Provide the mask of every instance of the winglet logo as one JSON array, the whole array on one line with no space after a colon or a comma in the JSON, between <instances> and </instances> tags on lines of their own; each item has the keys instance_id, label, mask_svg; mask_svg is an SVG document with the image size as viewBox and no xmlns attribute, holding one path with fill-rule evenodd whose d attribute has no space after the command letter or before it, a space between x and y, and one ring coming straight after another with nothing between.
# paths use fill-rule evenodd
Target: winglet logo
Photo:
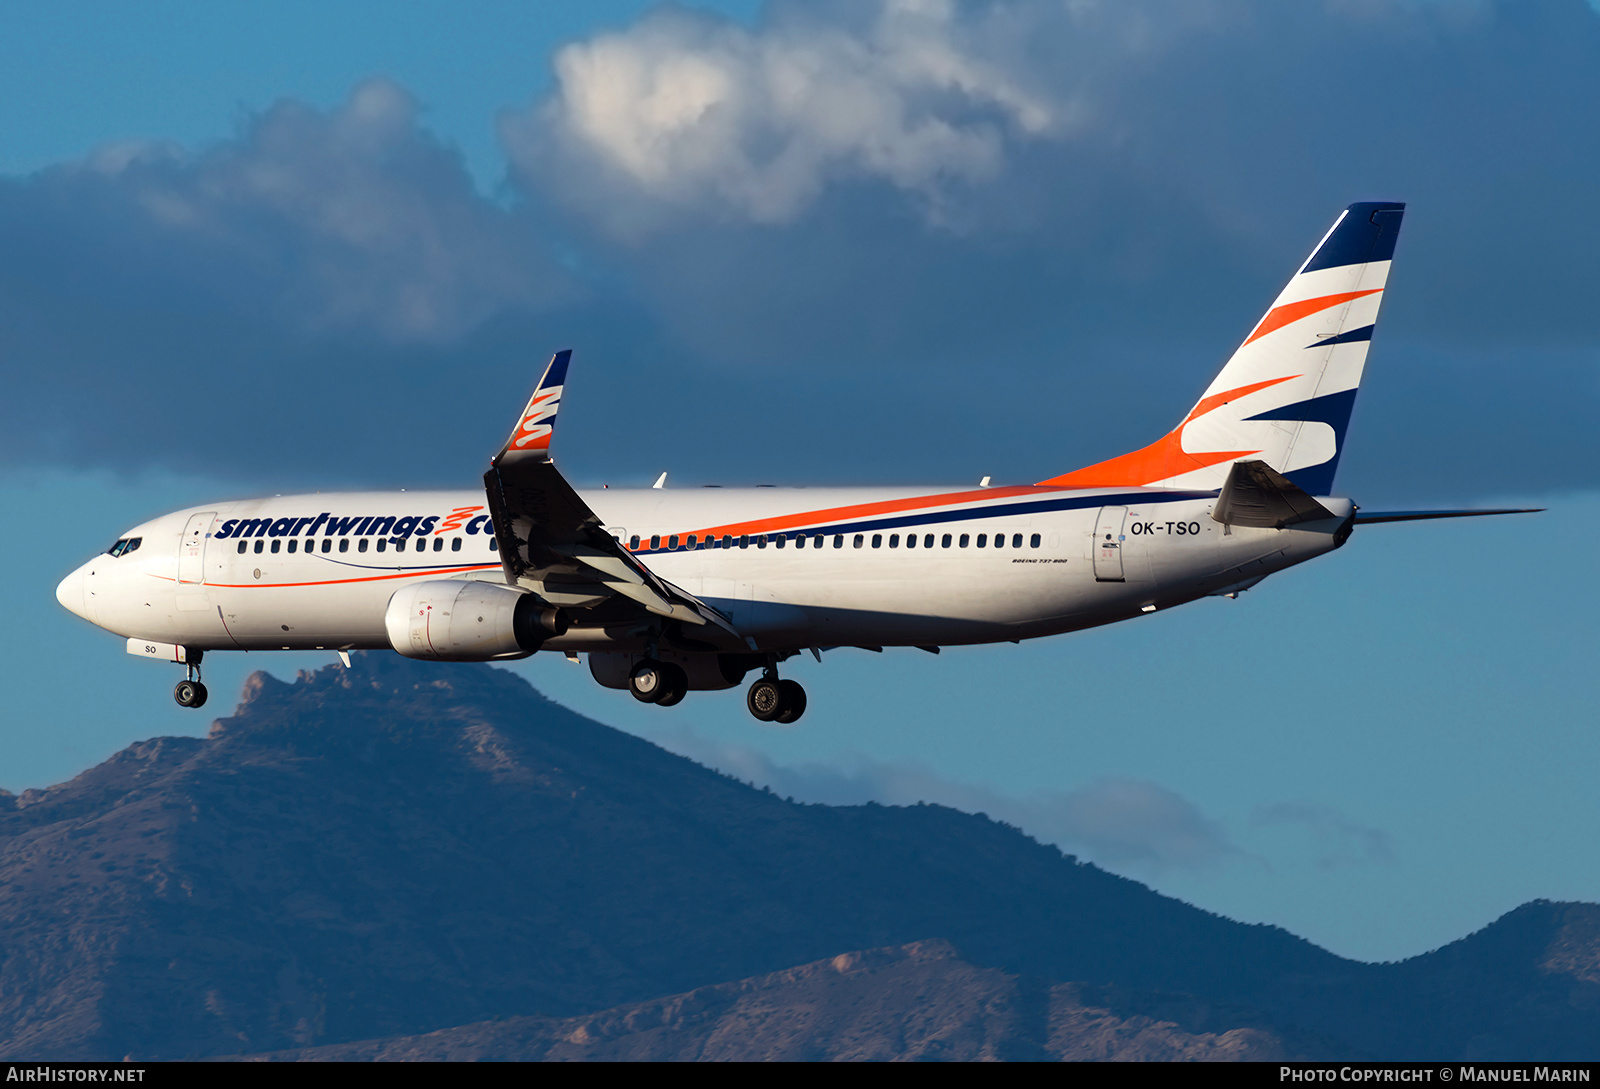
<instances>
[{"instance_id":1,"label":"winglet logo","mask_svg":"<svg viewBox=\"0 0 1600 1089\"><path fill-rule=\"evenodd\" d=\"M476 506L460 507L455 508L445 517L441 526L435 531L435 535L459 530L466 519L474 513L486 509L481 505Z\"/></svg>"},{"instance_id":2,"label":"winglet logo","mask_svg":"<svg viewBox=\"0 0 1600 1089\"><path fill-rule=\"evenodd\" d=\"M559 402L564 386L558 385L538 390L528 405L517 430L517 436L511 445L515 450L548 450L553 429L553 422L559 409Z\"/></svg>"}]
</instances>

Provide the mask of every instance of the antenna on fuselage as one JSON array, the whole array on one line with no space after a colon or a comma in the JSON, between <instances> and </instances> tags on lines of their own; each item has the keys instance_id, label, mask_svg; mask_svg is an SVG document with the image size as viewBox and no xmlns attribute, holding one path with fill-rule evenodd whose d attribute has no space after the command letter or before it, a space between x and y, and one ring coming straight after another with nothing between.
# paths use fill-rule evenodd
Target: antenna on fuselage
<instances>
[{"instance_id":1,"label":"antenna on fuselage","mask_svg":"<svg viewBox=\"0 0 1600 1089\"><path fill-rule=\"evenodd\" d=\"M989 487L992 477L986 475L979 481L979 487L985 488Z\"/></svg>"},{"instance_id":2,"label":"antenna on fuselage","mask_svg":"<svg viewBox=\"0 0 1600 1089\"><path fill-rule=\"evenodd\" d=\"M668 473L663 471L652 486L652 489L663 489L668 475Z\"/></svg>"}]
</instances>

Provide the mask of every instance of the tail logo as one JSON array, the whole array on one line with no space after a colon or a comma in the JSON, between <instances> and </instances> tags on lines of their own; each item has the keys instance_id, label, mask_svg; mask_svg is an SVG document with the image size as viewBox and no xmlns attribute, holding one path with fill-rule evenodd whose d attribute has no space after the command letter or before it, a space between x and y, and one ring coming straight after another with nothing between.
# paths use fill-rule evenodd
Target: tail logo
<instances>
[{"instance_id":1,"label":"tail logo","mask_svg":"<svg viewBox=\"0 0 1600 1089\"><path fill-rule=\"evenodd\" d=\"M1378 288L1366 290L1334 294L1295 302L1276 307L1269 312L1245 343L1247 345L1264 336L1294 322L1335 306L1377 293L1383 289Z\"/></svg>"}]
</instances>

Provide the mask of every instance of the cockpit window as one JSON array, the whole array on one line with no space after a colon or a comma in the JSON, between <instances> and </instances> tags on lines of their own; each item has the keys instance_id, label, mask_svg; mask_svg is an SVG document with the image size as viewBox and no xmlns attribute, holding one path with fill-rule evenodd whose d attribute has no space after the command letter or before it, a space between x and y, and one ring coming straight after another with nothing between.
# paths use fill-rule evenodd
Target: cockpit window
<instances>
[{"instance_id":1,"label":"cockpit window","mask_svg":"<svg viewBox=\"0 0 1600 1089\"><path fill-rule=\"evenodd\" d=\"M142 542L142 538L135 538L118 539L106 552L113 557L119 557L138 549Z\"/></svg>"}]
</instances>

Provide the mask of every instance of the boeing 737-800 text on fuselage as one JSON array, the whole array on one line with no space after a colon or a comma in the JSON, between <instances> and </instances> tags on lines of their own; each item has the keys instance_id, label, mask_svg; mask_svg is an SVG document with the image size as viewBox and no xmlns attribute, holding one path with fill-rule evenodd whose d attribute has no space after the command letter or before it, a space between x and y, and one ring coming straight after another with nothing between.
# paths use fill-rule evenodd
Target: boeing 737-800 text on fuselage
<instances>
[{"instance_id":1,"label":"boeing 737-800 text on fuselage","mask_svg":"<svg viewBox=\"0 0 1600 1089\"><path fill-rule=\"evenodd\" d=\"M1031 485L951 488L573 490L548 454L571 353L555 355L478 492L319 494L208 504L138 525L59 584L58 599L69 610L128 639L128 652L187 665L175 698L188 707L205 702L198 667L203 653L225 650L392 649L408 657L455 661L511 660L544 650L587 655L594 679L650 703L676 704L688 691L731 688L758 669L747 703L757 719L793 722L805 709L805 692L777 666L795 654L837 647L940 646L1021 640L1108 624L1212 595L1235 594L1275 572L1339 548L1358 524L1505 511L1358 512L1351 500L1329 495L1383 295L1404 205L1368 202L1347 208L1178 427L1143 449Z\"/></svg>"}]
</instances>

